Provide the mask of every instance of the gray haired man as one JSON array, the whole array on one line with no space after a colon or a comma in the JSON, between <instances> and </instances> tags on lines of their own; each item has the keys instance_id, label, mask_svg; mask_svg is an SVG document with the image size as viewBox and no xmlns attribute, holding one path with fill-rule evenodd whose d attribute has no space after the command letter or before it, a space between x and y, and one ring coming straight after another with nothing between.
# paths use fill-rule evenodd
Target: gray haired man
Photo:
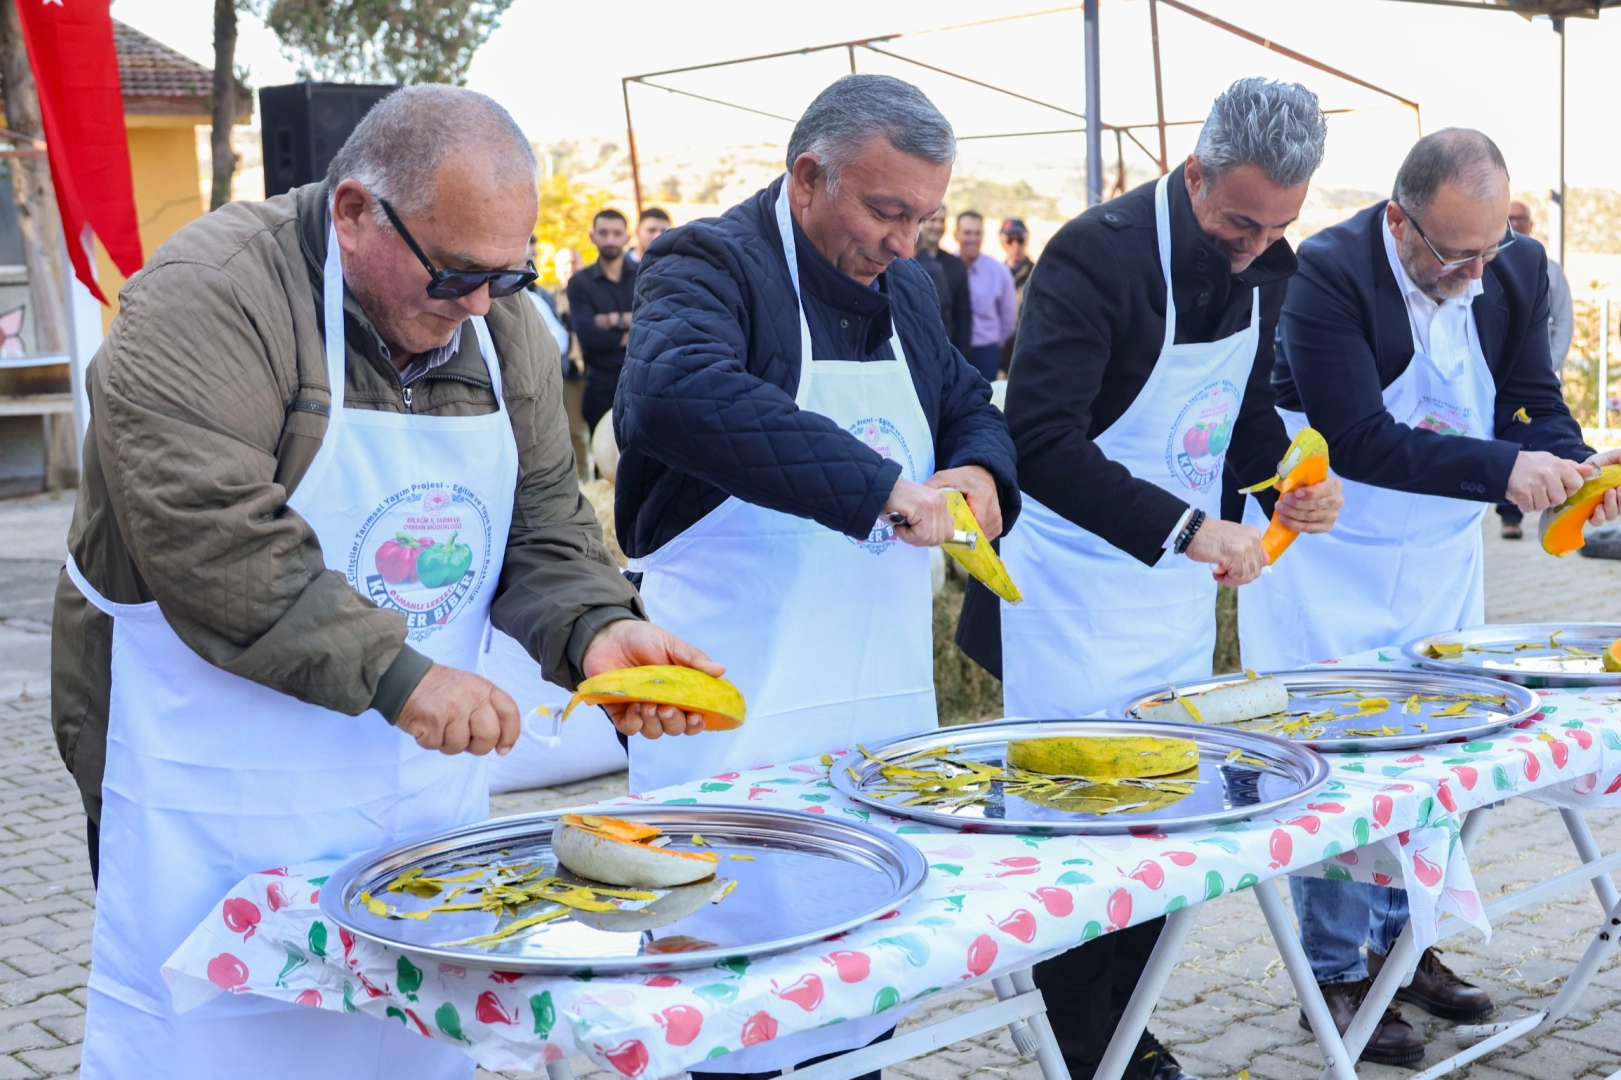
<instances>
[{"instance_id":1,"label":"gray haired man","mask_svg":"<svg viewBox=\"0 0 1621 1080\"><path fill-rule=\"evenodd\" d=\"M1211 675L1217 583L1238 586L1255 579L1267 562L1258 528L1223 518L1223 493L1273 474L1289 443L1271 388L1274 330L1295 257L1282 234L1298 213L1323 152L1327 126L1314 94L1298 85L1244 78L1217 98L1192 155L1164 178L1086 212L1056 233L1028 282L1009 382L1006 413L1017 450L1026 513L1001 550L1027 599L1014 609L976 587L965 607L958 640L970 655L1004 679L1004 711L1015 717L1081 717L1113 710L1134 690ZM1161 919L1103 936L1035 970L1072 1076L1092 1077L1157 937ZM1340 505L1339 481L1331 479L1262 505L1300 532L1330 529ZM1129 1077L1172 1080L1188 1074L1147 1034L1129 1066Z\"/></svg>"},{"instance_id":2,"label":"gray haired man","mask_svg":"<svg viewBox=\"0 0 1621 1080\"><path fill-rule=\"evenodd\" d=\"M518 639L557 684L640 663L680 663L719 673L700 653L644 621L639 599L605 552L598 525L575 484L556 344L522 291L535 277L524 252L536 214L536 163L525 135L496 102L465 89L425 86L401 90L370 111L334 159L326 180L260 203L234 203L180 230L122 290L123 306L88 373L93 419L53 624L53 724L88 811L92 866L100 865L84 1047L85 1075L208 1079L240 1061L266 1076L293 1064L310 1076L472 1078L466 1055L375 1019L227 994L204 1008L178 1015L159 970L228 888L253 871L377 847L487 817L489 792L480 755L512 748L521 719L511 698L474 672L487 622ZM634 719L687 725L676 712Z\"/></svg>"}]
</instances>

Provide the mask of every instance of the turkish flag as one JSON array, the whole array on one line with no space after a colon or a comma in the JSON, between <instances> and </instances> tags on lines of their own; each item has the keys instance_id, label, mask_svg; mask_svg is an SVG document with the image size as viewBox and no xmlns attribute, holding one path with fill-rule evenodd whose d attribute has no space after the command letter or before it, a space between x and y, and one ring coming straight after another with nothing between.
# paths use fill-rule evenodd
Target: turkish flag
<instances>
[{"instance_id":1,"label":"turkish flag","mask_svg":"<svg viewBox=\"0 0 1621 1080\"><path fill-rule=\"evenodd\" d=\"M120 273L131 277L143 263L109 0L16 0L37 89L53 182L71 257L77 276L102 303L108 303L95 280L92 237L99 238Z\"/></svg>"}]
</instances>

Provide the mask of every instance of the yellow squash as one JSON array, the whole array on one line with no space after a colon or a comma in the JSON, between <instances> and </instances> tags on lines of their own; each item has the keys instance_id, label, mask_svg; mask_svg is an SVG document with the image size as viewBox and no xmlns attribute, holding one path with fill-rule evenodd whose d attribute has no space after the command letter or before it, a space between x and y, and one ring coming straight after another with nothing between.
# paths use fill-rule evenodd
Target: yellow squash
<instances>
[{"instance_id":1,"label":"yellow squash","mask_svg":"<svg viewBox=\"0 0 1621 1080\"><path fill-rule=\"evenodd\" d=\"M1621 672L1621 639L1606 648L1602 655L1602 662L1603 670L1607 672Z\"/></svg>"},{"instance_id":2,"label":"yellow squash","mask_svg":"<svg viewBox=\"0 0 1621 1080\"><path fill-rule=\"evenodd\" d=\"M741 726L745 718L745 703L741 691L727 679L710 676L694 669L675 665L649 665L607 672L581 682L563 713L564 720L578 704L598 705L640 703L667 705L704 715L706 731L728 730Z\"/></svg>"},{"instance_id":3,"label":"yellow squash","mask_svg":"<svg viewBox=\"0 0 1621 1080\"><path fill-rule=\"evenodd\" d=\"M1297 488L1321 483L1327 478L1329 470L1328 446L1322 435L1311 427L1305 427L1295 436L1278 468L1278 474L1260 483L1241 490L1251 493L1275 486L1281 494L1287 494ZM1281 523L1275 514L1263 536L1262 545L1271 563L1275 563L1293 542L1298 534Z\"/></svg>"},{"instance_id":4,"label":"yellow squash","mask_svg":"<svg viewBox=\"0 0 1621 1080\"><path fill-rule=\"evenodd\" d=\"M977 580L984 584L1000 597L1016 605L1023 600L1022 593L1012 581L1003 563L971 511L964 496L956 490L946 489L945 493L955 529L977 535L977 545L971 549L965 545L949 543L943 546L945 552L957 561Z\"/></svg>"},{"instance_id":5,"label":"yellow squash","mask_svg":"<svg viewBox=\"0 0 1621 1080\"><path fill-rule=\"evenodd\" d=\"M1059 736L1044 738L1013 740L1008 743L1007 765L1030 772L1047 775L1082 776L1090 779L1159 777L1183 772L1199 764L1197 744L1188 739L1148 736Z\"/></svg>"},{"instance_id":6,"label":"yellow squash","mask_svg":"<svg viewBox=\"0 0 1621 1080\"><path fill-rule=\"evenodd\" d=\"M1597 505L1607 491L1621 486L1621 465L1603 465L1599 473L1586 481L1577 492L1557 507L1542 512L1539 537L1544 550L1553 555L1562 556L1584 547L1583 528Z\"/></svg>"}]
</instances>

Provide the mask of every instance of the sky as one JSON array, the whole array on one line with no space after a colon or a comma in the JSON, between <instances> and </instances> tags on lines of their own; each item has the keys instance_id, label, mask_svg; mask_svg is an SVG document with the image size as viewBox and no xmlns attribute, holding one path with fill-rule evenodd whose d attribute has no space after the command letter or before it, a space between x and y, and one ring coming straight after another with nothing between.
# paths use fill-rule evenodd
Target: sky
<instances>
[{"instance_id":1,"label":"sky","mask_svg":"<svg viewBox=\"0 0 1621 1080\"><path fill-rule=\"evenodd\" d=\"M469 70L468 85L503 102L537 144L563 139L625 141L621 77L688 65L902 32L880 48L1080 113L1084 105L1081 13L1072 9L1002 23L920 32L1055 6L1060 0L821 0L811 5L770 0L615 0L611 3L516 0ZM1547 189L1557 184L1558 45L1550 24L1502 12L1471 12L1392 0L1196 0L1199 8L1420 104L1424 131L1446 126L1480 127L1502 146L1517 190ZM1331 117L1327 154L1315 186L1385 191L1419 129L1413 110L1373 91L1270 53L1161 4L1159 18L1168 120L1201 120L1214 96L1236 77L1255 75L1295 79L1317 91L1325 108L1359 110ZM1621 155L1614 64L1621 51L1621 10L1600 19L1567 22L1567 183L1621 189ZM726 145L782 146L791 124L639 86L631 87L639 143L648 157L703 157ZM841 50L664 77L665 84L787 117L795 117L822 86L848 70L849 56ZM1080 127L1076 116L1031 104L889 57L860 49L858 67L908 77L932 96L962 136ZM1101 9L1102 118L1116 124L1149 122L1155 117L1147 0L1105 0ZM211 0L113 0L112 15L207 65L213 63ZM1084 159L1083 135L964 140L960 168L1004 176ZM243 16L237 55L255 87L292 81L297 73L263 25ZM1172 129L1171 159L1187 154L1198 129ZM1128 145L1128 161L1146 169L1150 160ZM1146 129L1138 134L1152 148L1156 135Z\"/></svg>"}]
</instances>

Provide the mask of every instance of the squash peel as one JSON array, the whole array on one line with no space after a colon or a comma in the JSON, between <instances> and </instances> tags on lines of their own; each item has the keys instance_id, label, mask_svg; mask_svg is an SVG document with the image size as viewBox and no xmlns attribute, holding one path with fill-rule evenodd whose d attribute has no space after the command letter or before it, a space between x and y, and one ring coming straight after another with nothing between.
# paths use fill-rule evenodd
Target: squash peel
<instances>
[{"instance_id":1,"label":"squash peel","mask_svg":"<svg viewBox=\"0 0 1621 1080\"><path fill-rule=\"evenodd\" d=\"M1327 442L1320 433L1308 426L1301 429L1292 441L1274 476L1258 484L1242 489L1243 493L1253 493L1273 486L1283 495L1300 487L1314 485L1326 481L1329 471L1329 456ZM1262 538L1262 545L1270 563L1275 563L1295 540L1297 532L1282 524L1274 514Z\"/></svg>"},{"instance_id":2,"label":"squash peel","mask_svg":"<svg viewBox=\"0 0 1621 1080\"><path fill-rule=\"evenodd\" d=\"M644 703L672 706L703 715L705 732L735 729L744 723L746 710L742 693L732 682L690 668L676 665L648 665L606 672L581 682L563 713L564 721L578 704L598 705Z\"/></svg>"},{"instance_id":3,"label":"squash peel","mask_svg":"<svg viewBox=\"0 0 1621 1080\"><path fill-rule=\"evenodd\" d=\"M962 493L953 489L943 489L948 508L952 516L955 529L975 535L977 540L973 548L963 544L947 543L942 546L944 552L953 558L973 577L1009 603L1018 604L1023 600L1022 593L1012 581L1005 566L975 517Z\"/></svg>"},{"instance_id":4,"label":"squash peel","mask_svg":"<svg viewBox=\"0 0 1621 1080\"><path fill-rule=\"evenodd\" d=\"M1586 480L1580 489L1561 504L1542 513L1539 530L1539 539L1545 551L1556 556L1563 556L1584 547L1584 526L1607 491L1621 486L1621 465L1604 465L1598 474Z\"/></svg>"}]
</instances>

